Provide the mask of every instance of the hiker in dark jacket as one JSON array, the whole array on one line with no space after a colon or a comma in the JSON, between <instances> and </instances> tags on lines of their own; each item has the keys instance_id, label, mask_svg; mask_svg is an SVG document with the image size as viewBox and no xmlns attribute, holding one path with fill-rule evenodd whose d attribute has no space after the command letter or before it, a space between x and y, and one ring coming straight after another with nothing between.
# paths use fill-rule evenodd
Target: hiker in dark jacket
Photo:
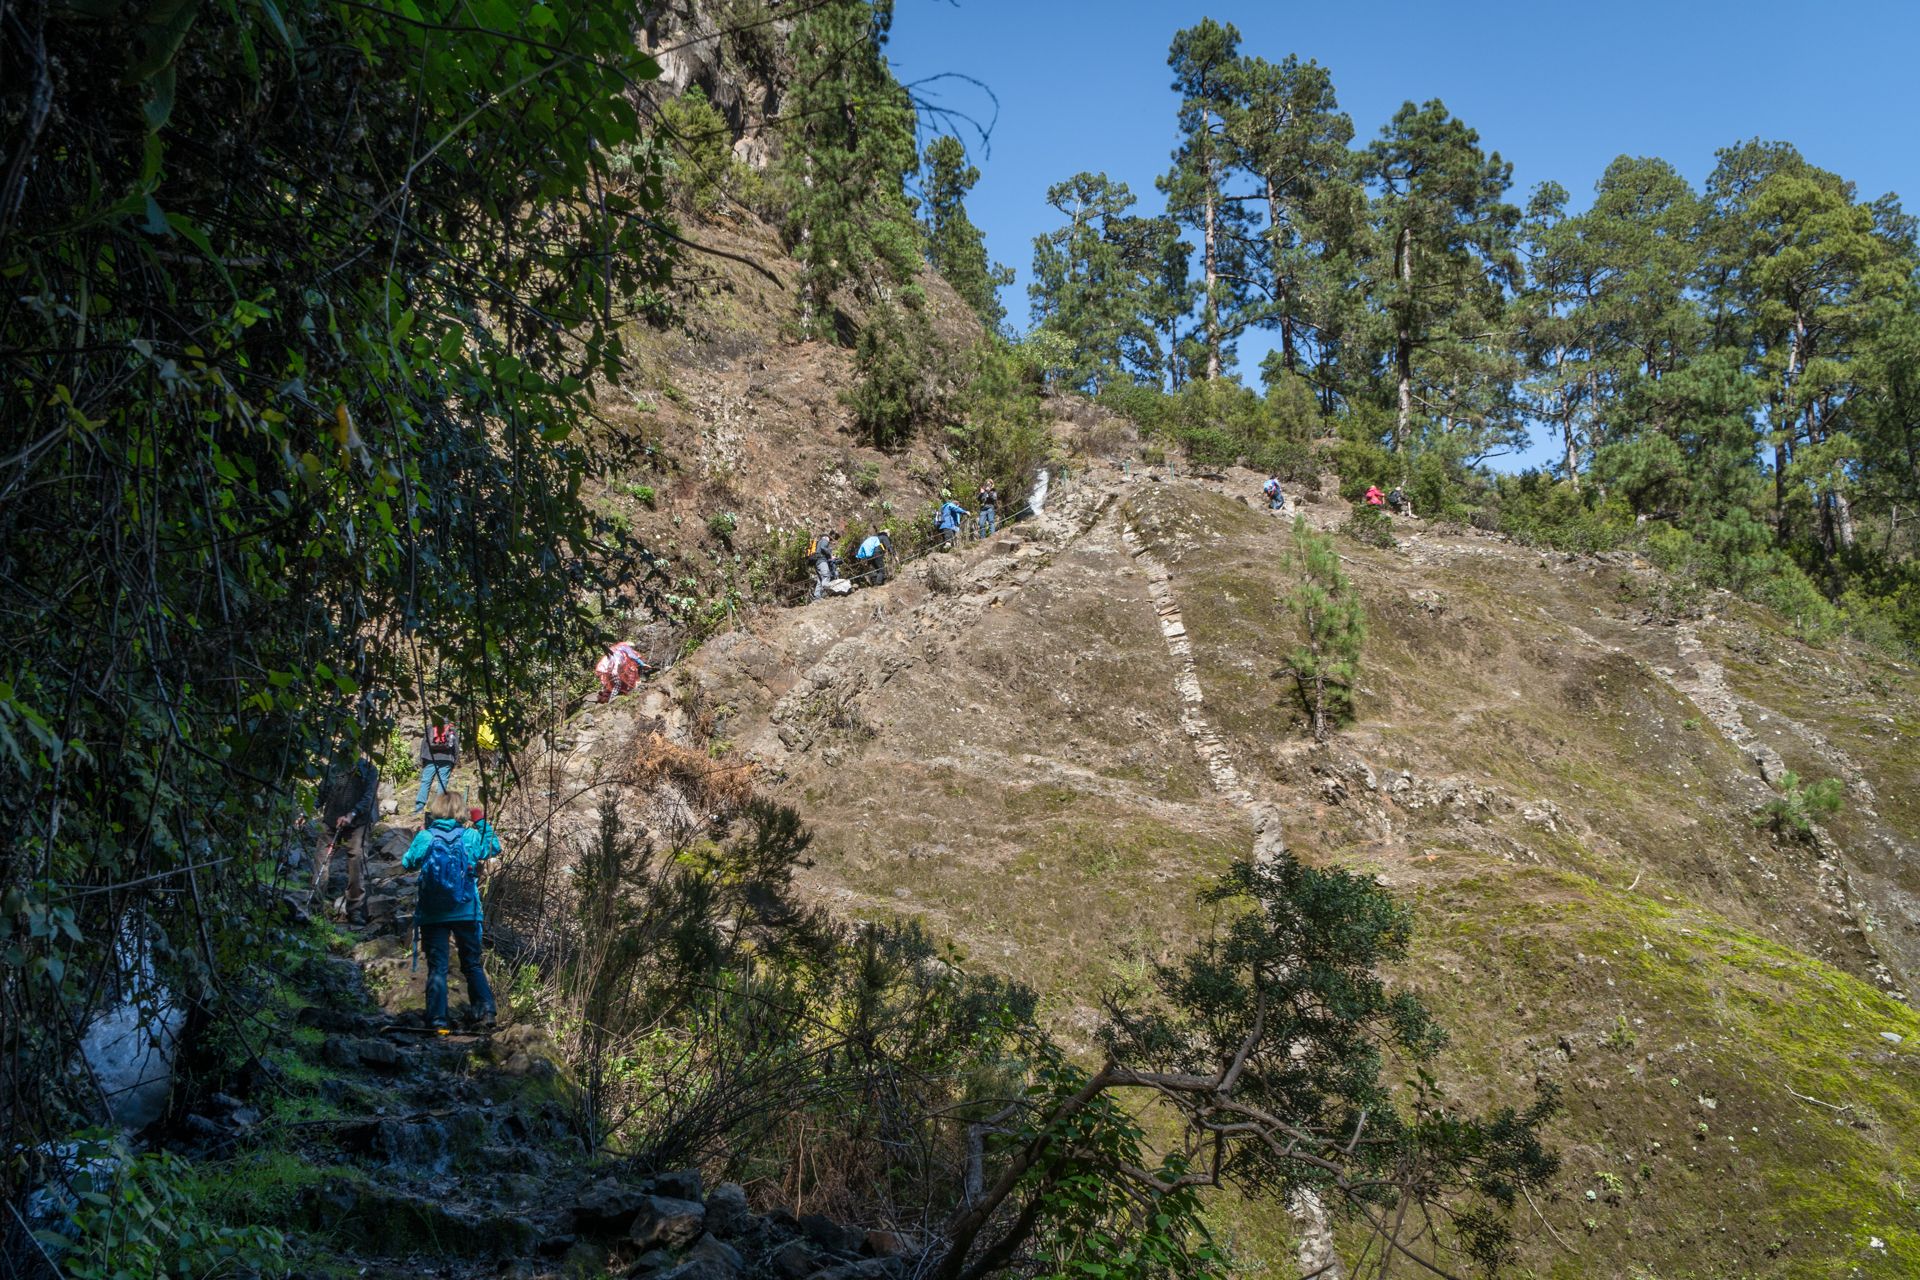
<instances>
[{"instance_id":1,"label":"hiker in dark jacket","mask_svg":"<svg viewBox=\"0 0 1920 1280\"><path fill-rule=\"evenodd\" d=\"M978 538L983 540L994 535L998 527L997 511L999 504L999 497L993 480L988 480L977 491L976 498L978 513Z\"/></svg>"},{"instance_id":2,"label":"hiker in dark jacket","mask_svg":"<svg viewBox=\"0 0 1920 1280\"><path fill-rule=\"evenodd\" d=\"M315 852L312 900L324 900L336 854L344 848L347 858L346 914L349 924L366 924L365 849L366 837L379 812L379 770L362 754L345 772L332 779L326 790L322 812L322 830Z\"/></svg>"},{"instance_id":3,"label":"hiker in dark jacket","mask_svg":"<svg viewBox=\"0 0 1920 1280\"><path fill-rule=\"evenodd\" d=\"M469 814L463 793L441 792L429 804L426 823L402 857L403 870L422 870L415 918L427 958L426 1013L430 1025L443 1033L448 1027L449 941L457 945L473 1015L484 1025L495 1019L495 1001L482 965L481 930L483 912L478 882L480 864L500 853L499 840L483 815L466 827L460 820Z\"/></svg>"},{"instance_id":4,"label":"hiker in dark jacket","mask_svg":"<svg viewBox=\"0 0 1920 1280\"><path fill-rule=\"evenodd\" d=\"M836 535L830 531L824 531L816 537L810 548L810 561L816 575L811 599L817 601L828 593L829 586L837 576L838 568L834 547Z\"/></svg>"},{"instance_id":5,"label":"hiker in dark jacket","mask_svg":"<svg viewBox=\"0 0 1920 1280\"><path fill-rule=\"evenodd\" d=\"M459 744L457 728L437 711L432 715L416 750L416 762L423 768L414 812L417 816L423 811L436 783L441 794L445 794L450 787L450 771L458 764Z\"/></svg>"}]
</instances>

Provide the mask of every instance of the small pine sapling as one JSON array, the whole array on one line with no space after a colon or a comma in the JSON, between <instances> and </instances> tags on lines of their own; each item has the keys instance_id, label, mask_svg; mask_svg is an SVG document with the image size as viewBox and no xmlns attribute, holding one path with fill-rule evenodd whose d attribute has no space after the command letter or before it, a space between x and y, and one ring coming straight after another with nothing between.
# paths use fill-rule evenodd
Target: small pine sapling
<instances>
[{"instance_id":1,"label":"small pine sapling","mask_svg":"<svg viewBox=\"0 0 1920 1280\"><path fill-rule=\"evenodd\" d=\"M1292 674L1310 719L1315 740L1327 740L1330 718L1337 720L1351 714L1353 690L1366 637L1364 608L1357 592L1342 570L1332 539L1309 529L1303 517L1295 517L1292 559L1300 580L1286 598L1290 610L1299 623L1301 637L1280 674Z\"/></svg>"}]
</instances>

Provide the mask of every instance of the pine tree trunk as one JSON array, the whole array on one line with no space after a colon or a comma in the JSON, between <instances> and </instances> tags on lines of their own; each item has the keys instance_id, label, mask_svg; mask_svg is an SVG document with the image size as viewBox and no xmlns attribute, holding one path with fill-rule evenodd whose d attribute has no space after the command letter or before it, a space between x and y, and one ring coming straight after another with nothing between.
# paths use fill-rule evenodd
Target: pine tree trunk
<instances>
[{"instance_id":1,"label":"pine tree trunk","mask_svg":"<svg viewBox=\"0 0 1920 1280\"><path fill-rule=\"evenodd\" d=\"M1850 504L1843 491L1837 486L1827 491L1830 553L1836 548L1843 550L1852 547L1855 541L1855 533ZM1818 411L1820 405L1810 406L1808 439L1810 443L1824 443L1829 435L1826 424L1831 421L1831 400L1826 400L1827 414L1821 415Z\"/></svg>"},{"instance_id":2,"label":"pine tree trunk","mask_svg":"<svg viewBox=\"0 0 1920 1280\"><path fill-rule=\"evenodd\" d=\"M1797 436L1797 415L1784 426L1776 421L1775 428L1781 434L1775 445L1776 540L1783 546L1787 540L1786 502L1787 486L1785 472L1791 460L1791 447ZM1789 408L1800 368L1805 321L1796 314L1790 342L1788 365L1784 375L1780 401L1783 411Z\"/></svg>"},{"instance_id":3,"label":"pine tree trunk","mask_svg":"<svg viewBox=\"0 0 1920 1280\"><path fill-rule=\"evenodd\" d=\"M1206 293L1204 306L1207 352L1207 378L1216 380L1221 374L1221 346L1218 312L1218 301L1214 291L1217 277L1216 242L1216 191L1212 160L1210 156L1203 166L1204 196L1203 200L1204 282Z\"/></svg>"},{"instance_id":4,"label":"pine tree trunk","mask_svg":"<svg viewBox=\"0 0 1920 1280\"><path fill-rule=\"evenodd\" d=\"M1561 423L1564 447L1564 464L1569 483L1577 493L1579 487L1579 475L1578 471L1579 449L1575 434L1576 405L1570 388L1563 388L1563 417ZM1567 353L1563 346L1556 351L1556 369L1563 371Z\"/></svg>"},{"instance_id":5,"label":"pine tree trunk","mask_svg":"<svg viewBox=\"0 0 1920 1280\"><path fill-rule=\"evenodd\" d=\"M1280 204L1276 187L1270 175L1264 177L1269 216L1268 240L1273 261L1272 291L1280 319L1281 352L1284 369L1289 373L1297 372L1294 333L1295 327L1283 264L1280 239Z\"/></svg>"},{"instance_id":6,"label":"pine tree trunk","mask_svg":"<svg viewBox=\"0 0 1920 1280\"><path fill-rule=\"evenodd\" d=\"M1837 541L1841 549L1851 548L1856 542L1856 533L1849 501L1841 490L1835 489L1832 493L1835 517Z\"/></svg>"},{"instance_id":7,"label":"pine tree trunk","mask_svg":"<svg viewBox=\"0 0 1920 1280\"><path fill-rule=\"evenodd\" d=\"M1410 237L1403 227L1397 235L1396 251L1399 278L1404 292L1399 307L1399 324L1396 341L1395 362L1398 386L1398 411L1395 425L1393 447L1396 453L1403 451L1409 434L1412 411L1411 370L1412 336L1411 329L1412 286Z\"/></svg>"},{"instance_id":8,"label":"pine tree trunk","mask_svg":"<svg viewBox=\"0 0 1920 1280\"><path fill-rule=\"evenodd\" d=\"M1314 740L1324 742L1327 738L1325 710L1326 690L1326 679L1324 674L1317 674L1314 681L1315 693L1312 726Z\"/></svg>"}]
</instances>

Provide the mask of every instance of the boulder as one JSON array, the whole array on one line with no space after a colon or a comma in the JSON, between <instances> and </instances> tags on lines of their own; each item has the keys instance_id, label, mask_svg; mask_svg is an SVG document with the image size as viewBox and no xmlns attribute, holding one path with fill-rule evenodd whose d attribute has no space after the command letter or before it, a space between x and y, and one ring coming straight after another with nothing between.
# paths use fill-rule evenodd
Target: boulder
<instances>
[{"instance_id":1,"label":"boulder","mask_svg":"<svg viewBox=\"0 0 1920 1280\"><path fill-rule=\"evenodd\" d=\"M745 1266L741 1253L730 1245L709 1234L702 1237L686 1255L687 1262L705 1262L729 1276L738 1274Z\"/></svg>"},{"instance_id":2,"label":"boulder","mask_svg":"<svg viewBox=\"0 0 1920 1280\"><path fill-rule=\"evenodd\" d=\"M321 1057L327 1064L346 1070L361 1068L397 1072L407 1064L407 1055L398 1047L383 1040L340 1036L328 1039L322 1046Z\"/></svg>"},{"instance_id":3,"label":"boulder","mask_svg":"<svg viewBox=\"0 0 1920 1280\"><path fill-rule=\"evenodd\" d=\"M592 1185L581 1194L571 1209L573 1228L576 1232L593 1235L615 1235L627 1232L642 1204L648 1197L644 1191L608 1178Z\"/></svg>"},{"instance_id":4,"label":"boulder","mask_svg":"<svg viewBox=\"0 0 1920 1280\"><path fill-rule=\"evenodd\" d=\"M655 1194L675 1199L690 1201L699 1201L703 1199L703 1187L701 1174L696 1168L657 1174L647 1179L647 1188Z\"/></svg>"},{"instance_id":5,"label":"boulder","mask_svg":"<svg viewBox=\"0 0 1920 1280\"><path fill-rule=\"evenodd\" d=\"M807 1240L792 1240L773 1252L766 1260L767 1269L780 1280L805 1280L819 1269L821 1261L820 1252Z\"/></svg>"},{"instance_id":6,"label":"boulder","mask_svg":"<svg viewBox=\"0 0 1920 1280\"><path fill-rule=\"evenodd\" d=\"M676 1270L676 1261L674 1256L669 1250L656 1248L645 1252L628 1267L623 1274L626 1280L634 1280Z\"/></svg>"},{"instance_id":7,"label":"boulder","mask_svg":"<svg viewBox=\"0 0 1920 1280\"><path fill-rule=\"evenodd\" d=\"M799 1228L806 1239L823 1249L837 1253L855 1255L861 1251L865 1243L865 1236L862 1231L842 1225L824 1215L808 1214L799 1218Z\"/></svg>"},{"instance_id":8,"label":"boulder","mask_svg":"<svg viewBox=\"0 0 1920 1280\"><path fill-rule=\"evenodd\" d=\"M694 1242L704 1231L705 1208L700 1202L655 1195L642 1196L632 1222L629 1237L635 1244L648 1247L659 1245L681 1247Z\"/></svg>"},{"instance_id":9,"label":"boulder","mask_svg":"<svg viewBox=\"0 0 1920 1280\"><path fill-rule=\"evenodd\" d=\"M706 1225L709 1232L718 1239L731 1239L745 1232L751 1223L752 1215L745 1191L738 1183L721 1183L706 1199Z\"/></svg>"}]
</instances>

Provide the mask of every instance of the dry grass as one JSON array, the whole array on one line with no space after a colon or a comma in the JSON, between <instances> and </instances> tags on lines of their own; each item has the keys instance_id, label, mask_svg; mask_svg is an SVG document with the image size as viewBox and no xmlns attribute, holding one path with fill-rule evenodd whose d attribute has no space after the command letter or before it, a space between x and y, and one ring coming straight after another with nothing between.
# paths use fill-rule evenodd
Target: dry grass
<instances>
[{"instance_id":1,"label":"dry grass","mask_svg":"<svg viewBox=\"0 0 1920 1280\"><path fill-rule=\"evenodd\" d=\"M716 814L729 815L738 812L753 795L754 766L750 762L716 759L668 740L656 731L641 734L634 748L629 783L644 789L656 789L666 785L676 785L693 803Z\"/></svg>"}]
</instances>

